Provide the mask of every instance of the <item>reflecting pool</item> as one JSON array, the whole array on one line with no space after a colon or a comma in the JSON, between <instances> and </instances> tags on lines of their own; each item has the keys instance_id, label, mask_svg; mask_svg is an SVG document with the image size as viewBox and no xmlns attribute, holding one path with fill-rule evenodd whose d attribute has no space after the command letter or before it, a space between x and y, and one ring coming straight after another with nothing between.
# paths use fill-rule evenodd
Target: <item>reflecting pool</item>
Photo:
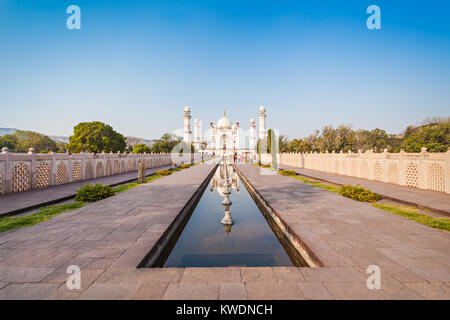
<instances>
[{"instance_id":1,"label":"reflecting pool","mask_svg":"<svg viewBox=\"0 0 450 320\"><path fill-rule=\"evenodd\" d=\"M210 182L210 187L204 193L183 230L177 233L178 239L174 239L165 251L156 267L214 267L237 266L293 266L306 265L305 261L299 261L299 254L268 216L268 221L253 200L231 165L222 163L218 167Z\"/></svg>"}]
</instances>

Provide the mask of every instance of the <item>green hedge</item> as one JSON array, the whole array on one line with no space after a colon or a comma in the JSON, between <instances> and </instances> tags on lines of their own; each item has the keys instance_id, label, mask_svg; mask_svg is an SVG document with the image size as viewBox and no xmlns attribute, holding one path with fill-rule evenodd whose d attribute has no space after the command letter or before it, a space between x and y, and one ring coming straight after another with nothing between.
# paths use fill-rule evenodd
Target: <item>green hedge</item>
<instances>
[{"instance_id":1,"label":"green hedge","mask_svg":"<svg viewBox=\"0 0 450 320\"><path fill-rule=\"evenodd\" d=\"M339 192L340 195L359 201L364 202L376 202L382 199L380 195L362 187L358 185L345 185L340 187Z\"/></svg>"},{"instance_id":2,"label":"green hedge","mask_svg":"<svg viewBox=\"0 0 450 320\"><path fill-rule=\"evenodd\" d=\"M94 202L114 195L115 191L112 187L108 186L103 186L102 184L98 184L92 185L87 184L83 186L77 191L77 193L75 199L78 201L90 202Z\"/></svg>"},{"instance_id":3,"label":"green hedge","mask_svg":"<svg viewBox=\"0 0 450 320\"><path fill-rule=\"evenodd\" d=\"M278 173L286 176L295 176L299 174L296 171L292 170L281 170L279 171L278 172Z\"/></svg>"},{"instance_id":4,"label":"green hedge","mask_svg":"<svg viewBox=\"0 0 450 320\"><path fill-rule=\"evenodd\" d=\"M166 176L172 174L172 171L167 169L162 170L156 171L153 173L156 175Z\"/></svg>"}]
</instances>

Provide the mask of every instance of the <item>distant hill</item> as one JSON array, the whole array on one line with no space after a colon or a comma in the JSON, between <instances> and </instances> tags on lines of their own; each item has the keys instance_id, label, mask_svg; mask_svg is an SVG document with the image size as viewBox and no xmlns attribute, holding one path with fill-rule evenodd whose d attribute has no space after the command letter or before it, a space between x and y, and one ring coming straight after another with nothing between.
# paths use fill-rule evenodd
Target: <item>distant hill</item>
<instances>
[{"instance_id":1,"label":"distant hill","mask_svg":"<svg viewBox=\"0 0 450 320\"><path fill-rule=\"evenodd\" d=\"M134 137L126 137L128 142L134 141L132 142L135 142L130 145L137 143L144 143L151 147L153 144L154 140L140 138ZM49 135L48 137L54 141L57 142L69 143L69 137L63 136L59 136ZM17 131L21 130L22 129L10 128L0 128L0 136L11 134L12 134Z\"/></svg>"},{"instance_id":2,"label":"distant hill","mask_svg":"<svg viewBox=\"0 0 450 320\"><path fill-rule=\"evenodd\" d=\"M19 129L13 128L0 128L0 136L5 135L11 134L17 131L19 131Z\"/></svg>"}]
</instances>

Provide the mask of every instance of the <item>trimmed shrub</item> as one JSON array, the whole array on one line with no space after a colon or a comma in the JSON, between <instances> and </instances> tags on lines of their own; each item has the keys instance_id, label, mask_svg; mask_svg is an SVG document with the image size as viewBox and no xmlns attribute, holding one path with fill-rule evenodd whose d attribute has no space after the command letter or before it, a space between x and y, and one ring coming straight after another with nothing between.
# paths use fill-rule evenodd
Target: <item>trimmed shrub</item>
<instances>
[{"instance_id":1,"label":"trimmed shrub","mask_svg":"<svg viewBox=\"0 0 450 320\"><path fill-rule=\"evenodd\" d=\"M264 164L260 165L262 168L270 168L271 167L270 164Z\"/></svg>"},{"instance_id":2,"label":"trimmed shrub","mask_svg":"<svg viewBox=\"0 0 450 320\"><path fill-rule=\"evenodd\" d=\"M376 202L382 199L380 195L362 187L358 185L345 185L340 187L339 192L340 195L359 201L364 202Z\"/></svg>"},{"instance_id":3,"label":"trimmed shrub","mask_svg":"<svg viewBox=\"0 0 450 320\"><path fill-rule=\"evenodd\" d=\"M278 173L286 176L295 176L299 174L296 171L292 170L281 170L279 171L278 172Z\"/></svg>"},{"instance_id":4,"label":"trimmed shrub","mask_svg":"<svg viewBox=\"0 0 450 320\"><path fill-rule=\"evenodd\" d=\"M98 184L92 185L87 184L83 186L77 191L77 193L75 198L77 201L92 202L98 201L100 200L114 195L115 191L112 187L108 186L103 186L102 184Z\"/></svg>"},{"instance_id":5,"label":"trimmed shrub","mask_svg":"<svg viewBox=\"0 0 450 320\"><path fill-rule=\"evenodd\" d=\"M185 169L191 167L191 165L189 164L183 164L179 165L180 170L181 169Z\"/></svg>"},{"instance_id":6,"label":"trimmed shrub","mask_svg":"<svg viewBox=\"0 0 450 320\"><path fill-rule=\"evenodd\" d=\"M172 174L172 171L167 169L165 169L163 170L155 171L154 173L155 175L159 175L166 176Z\"/></svg>"}]
</instances>

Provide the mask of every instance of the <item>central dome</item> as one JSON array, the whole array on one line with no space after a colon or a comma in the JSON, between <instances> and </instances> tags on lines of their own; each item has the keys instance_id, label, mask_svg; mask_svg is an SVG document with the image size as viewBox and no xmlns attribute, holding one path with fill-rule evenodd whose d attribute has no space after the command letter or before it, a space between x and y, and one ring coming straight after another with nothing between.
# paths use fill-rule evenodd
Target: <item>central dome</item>
<instances>
[{"instance_id":1,"label":"central dome","mask_svg":"<svg viewBox=\"0 0 450 320\"><path fill-rule=\"evenodd\" d=\"M217 123L217 127L220 129L230 129L232 124L230 120L226 117L225 112L224 111L224 115Z\"/></svg>"}]
</instances>

